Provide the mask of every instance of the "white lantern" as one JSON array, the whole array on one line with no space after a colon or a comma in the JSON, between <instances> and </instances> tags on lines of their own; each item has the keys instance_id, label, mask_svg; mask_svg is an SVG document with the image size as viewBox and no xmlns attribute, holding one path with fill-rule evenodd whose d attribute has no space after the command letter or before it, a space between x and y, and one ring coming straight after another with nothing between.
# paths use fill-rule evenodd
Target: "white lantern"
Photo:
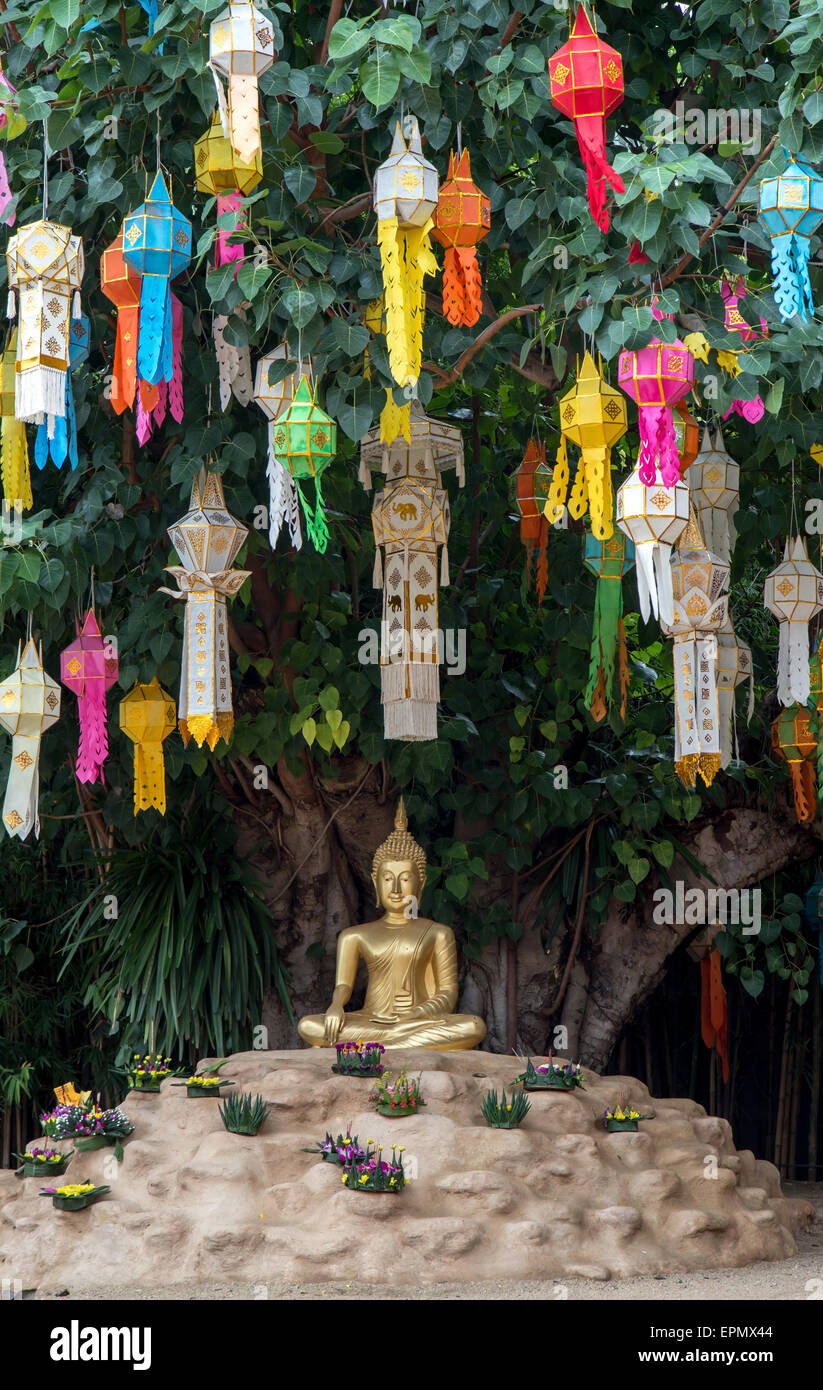
<instances>
[{"instance_id":1,"label":"white lantern","mask_svg":"<svg viewBox=\"0 0 823 1390\"><path fill-rule=\"evenodd\" d=\"M79 291L84 272L83 242L69 227L46 220L39 220L23 227L10 239L6 253L9 290L8 312L13 318L15 310L14 291L19 293L19 325L17 344L15 415L18 420L39 423L47 420L49 437L54 436L54 419L66 416L66 384L69 365L71 320L81 316Z\"/></svg>"},{"instance_id":2,"label":"white lantern","mask_svg":"<svg viewBox=\"0 0 823 1390\"><path fill-rule=\"evenodd\" d=\"M700 450L690 467L688 476L692 499L707 545L712 552L729 562L736 539L734 517L739 507L739 467L725 450L722 432L718 427L713 445L708 429L704 429Z\"/></svg>"},{"instance_id":3,"label":"white lantern","mask_svg":"<svg viewBox=\"0 0 823 1390\"><path fill-rule=\"evenodd\" d=\"M732 724L735 706L735 688L747 679L749 683L749 696L747 712L747 723L751 719L754 709L754 695L753 666L751 649L737 639L730 615L718 631L717 679L720 731L721 768L726 768L732 760Z\"/></svg>"},{"instance_id":4,"label":"white lantern","mask_svg":"<svg viewBox=\"0 0 823 1390\"><path fill-rule=\"evenodd\" d=\"M688 523L680 535L678 549L671 557L673 616L671 623L661 619L661 626L665 634L674 638L675 736L675 765L677 773L687 787L693 787L698 773L706 785L710 785L721 764L718 693L717 688L717 632L728 616L728 599L725 593L729 583L729 565L710 553L706 546L692 509Z\"/></svg>"},{"instance_id":5,"label":"white lantern","mask_svg":"<svg viewBox=\"0 0 823 1390\"><path fill-rule=\"evenodd\" d=\"M689 514L689 491L687 485L680 480L670 487L659 483L649 485L642 483L637 463L630 475L617 491L615 519L620 529L634 541L639 605L644 620L648 620L651 611L663 622L672 623L674 615L670 559L671 547L685 528Z\"/></svg>"},{"instance_id":6,"label":"white lantern","mask_svg":"<svg viewBox=\"0 0 823 1390\"><path fill-rule=\"evenodd\" d=\"M777 695L784 708L794 703L805 704L809 697L810 690L808 622L823 608L823 575L809 562L805 540L798 536L785 543L783 561L765 578L764 605L780 622Z\"/></svg>"},{"instance_id":7,"label":"white lantern","mask_svg":"<svg viewBox=\"0 0 823 1390\"><path fill-rule=\"evenodd\" d=\"M241 160L252 164L261 150L258 79L275 60L273 24L248 0L231 0L227 8L211 24L209 34L210 51L209 64L214 74L224 134ZM221 74L228 79L228 105L217 74Z\"/></svg>"},{"instance_id":8,"label":"white lantern","mask_svg":"<svg viewBox=\"0 0 823 1390\"><path fill-rule=\"evenodd\" d=\"M296 485L292 474L276 457L274 443L274 424L290 407L301 375L312 375L313 365L311 357L303 360L302 367L273 384L269 385L269 370L277 363L289 360L288 344L282 343L270 353L260 358L257 363L254 385L254 399L268 419L268 448L267 477L269 485L269 538L271 549L275 548L283 522L287 524L292 545L299 551L303 542L300 521L300 508Z\"/></svg>"},{"instance_id":9,"label":"white lantern","mask_svg":"<svg viewBox=\"0 0 823 1390\"><path fill-rule=\"evenodd\" d=\"M409 141L407 145L398 122L389 157L377 168L374 179L374 209L380 222L397 216L399 227L422 227L433 215L438 203L439 178L435 166L424 158L418 122L413 119Z\"/></svg>"},{"instance_id":10,"label":"white lantern","mask_svg":"<svg viewBox=\"0 0 823 1390\"><path fill-rule=\"evenodd\" d=\"M38 810L40 741L43 733L56 722L60 714L61 694L59 684L44 672L41 652L30 638L22 652L19 644L15 669L0 685L0 724L12 737L12 752L9 776L3 807L3 822L9 836L26 839L32 828L39 839L40 827Z\"/></svg>"}]
</instances>

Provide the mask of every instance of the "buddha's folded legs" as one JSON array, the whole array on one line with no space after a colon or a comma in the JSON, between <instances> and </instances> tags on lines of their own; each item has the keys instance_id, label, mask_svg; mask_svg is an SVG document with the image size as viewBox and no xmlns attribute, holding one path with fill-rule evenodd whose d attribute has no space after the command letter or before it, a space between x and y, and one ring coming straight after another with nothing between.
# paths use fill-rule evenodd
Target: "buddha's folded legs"
<instances>
[{"instance_id":1,"label":"buddha's folded legs","mask_svg":"<svg viewBox=\"0 0 823 1390\"><path fill-rule=\"evenodd\" d=\"M393 1024L377 1023L370 1016L360 1012L346 1013L337 1042L380 1042L385 1046L430 1048L436 1050L457 1050L477 1047L486 1035L485 1022L478 1016L454 1014L431 1018L415 1018ZM313 1047L326 1046L324 1015L302 1017L298 1025L300 1036Z\"/></svg>"}]
</instances>

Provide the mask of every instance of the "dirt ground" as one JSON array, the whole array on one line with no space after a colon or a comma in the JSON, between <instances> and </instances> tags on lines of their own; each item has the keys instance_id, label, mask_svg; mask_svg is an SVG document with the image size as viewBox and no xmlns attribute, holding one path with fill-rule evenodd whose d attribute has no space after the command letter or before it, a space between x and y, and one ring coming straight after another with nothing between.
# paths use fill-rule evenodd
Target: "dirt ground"
<instances>
[{"instance_id":1,"label":"dirt ground","mask_svg":"<svg viewBox=\"0 0 823 1390\"><path fill-rule=\"evenodd\" d=\"M382 1301L560 1300L603 1301L761 1300L776 1301L806 1300L823 1297L823 1184L785 1183L784 1195L805 1198L813 1203L819 1216L815 1228L798 1236L798 1255L784 1261L764 1262L742 1268L673 1275L601 1281L574 1279L563 1281L517 1281L492 1279L474 1283L433 1283L404 1286L351 1283L252 1284L237 1282L200 1284L186 1283L148 1289L127 1286L86 1289L24 1291L24 1297L50 1301L57 1299L95 1301L102 1298L169 1301L290 1300L362 1301L371 1298Z\"/></svg>"}]
</instances>

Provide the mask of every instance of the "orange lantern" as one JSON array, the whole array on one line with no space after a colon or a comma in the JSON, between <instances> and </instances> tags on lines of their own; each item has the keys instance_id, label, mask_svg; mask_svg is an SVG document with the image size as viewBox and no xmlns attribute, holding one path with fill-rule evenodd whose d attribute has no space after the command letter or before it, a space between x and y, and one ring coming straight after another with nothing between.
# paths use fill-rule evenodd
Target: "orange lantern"
<instances>
[{"instance_id":1,"label":"orange lantern","mask_svg":"<svg viewBox=\"0 0 823 1390\"><path fill-rule=\"evenodd\" d=\"M469 151L464 149L455 162L455 153L451 151L447 179L441 187L431 234L445 247L443 282L443 308L446 319L454 326L472 326L477 322L481 311L482 282L475 247L488 233L490 226L490 199L472 181Z\"/></svg>"},{"instance_id":2,"label":"orange lantern","mask_svg":"<svg viewBox=\"0 0 823 1390\"><path fill-rule=\"evenodd\" d=\"M682 399L675 404L673 420L676 445L679 461L680 479L686 479L687 470L698 455L699 449L699 426Z\"/></svg>"},{"instance_id":3,"label":"orange lantern","mask_svg":"<svg viewBox=\"0 0 823 1390\"><path fill-rule=\"evenodd\" d=\"M115 239L102 253L100 275L102 293L117 307L117 332L110 400L117 414L133 406L137 384L137 346L138 342L142 277L123 257L123 233L122 228ZM140 381L141 400L146 409L152 409L157 403L159 388Z\"/></svg>"},{"instance_id":4,"label":"orange lantern","mask_svg":"<svg viewBox=\"0 0 823 1390\"><path fill-rule=\"evenodd\" d=\"M783 709L773 722L771 728L773 751L788 762L792 780L797 820L808 824L814 820L817 807L815 764L817 752L817 742L811 727L810 712L803 706L795 703Z\"/></svg>"}]
</instances>

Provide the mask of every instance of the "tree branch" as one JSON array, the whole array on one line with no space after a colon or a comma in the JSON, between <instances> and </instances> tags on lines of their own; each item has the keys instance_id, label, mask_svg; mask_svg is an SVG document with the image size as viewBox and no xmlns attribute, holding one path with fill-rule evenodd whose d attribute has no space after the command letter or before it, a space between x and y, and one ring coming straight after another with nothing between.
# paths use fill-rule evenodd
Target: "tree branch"
<instances>
[{"instance_id":1,"label":"tree branch","mask_svg":"<svg viewBox=\"0 0 823 1390\"><path fill-rule=\"evenodd\" d=\"M466 367L473 358L504 326L518 318L543 311L543 304L531 304L513 308L507 311L480 333L471 345L462 353L454 367L447 372L428 361L424 365L426 370L431 371L440 378L439 389L452 384L462 375Z\"/></svg>"},{"instance_id":2,"label":"tree branch","mask_svg":"<svg viewBox=\"0 0 823 1390\"><path fill-rule=\"evenodd\" d=\"M331 0L330 8L325 32L319 54L315 60L318 65L323 66L327 65L331 33L342 13L342 0Z\"/></svg>"},{"instance_id":3,"label":"tree branch","mask_svg":"<svg viewBox=\"0 0 823 1390\"><path fill-rule=\"evenodd\" d=\"M703 246L709 238L713 235L750 181L755 172L768 157L778 140L779 135L775 134L754 162L734 191L730 199L713 222L699 238L699 247ZM662 277L661 286L665 288L680 276L685 268L696 257L688 252L673 269Z\"/></svg>"},{"instance_id":4,"label":"tree branch","mask_svg":"<svg viewBox=\"0 0 823 1390\"><path fill-rule=\"evenodd\" d=\"M345 203L333 209L323 217L317 228L318 232L327 223L336 223L351 220L370 208L372 204L372 193L368 193L359 195Z\"/></svg>"},{"instance_id":5,"label":"tree branch","mask_svg":"<svg viewBox=\"0 0 823 1390\"><path fill-rule=\"evenodd\" d=\"M521 20L524 17L520 11L515 10L512 14L501 36L500 44L498 52L502 52L505 48L512 40Z\"/></svg>"}]
</instances>

